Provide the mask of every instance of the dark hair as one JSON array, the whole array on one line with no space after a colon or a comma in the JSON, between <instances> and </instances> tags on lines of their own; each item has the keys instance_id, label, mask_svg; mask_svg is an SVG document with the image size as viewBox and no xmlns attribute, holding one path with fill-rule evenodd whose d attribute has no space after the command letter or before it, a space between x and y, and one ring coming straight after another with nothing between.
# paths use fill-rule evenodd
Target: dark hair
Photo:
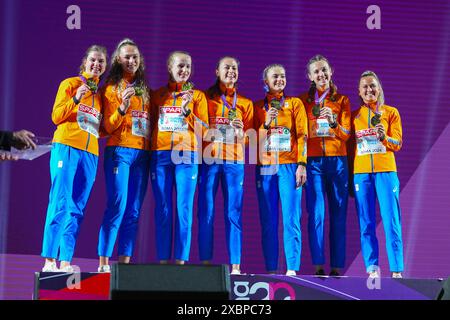
<instances>
[{"instance_id":1,"label":"dark hair","mask_svg":"<svg viewBox=\"0 0 450 320\"><path fill-rule=\"evenodd\" d=\"M107 50L105 47L98 45L91 45L86 51L79 69L80 69L79 74L81 75L85 70L85 64L88 57L91 52L98 52L104 55L106 60L108 58L107 54Z\"/></svg>"},{"instance_id":2,"label":"dark hair","mask_svg":"<svg viewBox=\"0 0 450 320\"><path fill-rule=\"evenodd\" d=\"M108 84L118 85L123 77L123 70L122 65L118 62L118 57L120 53L120 49L124 46L128 45L136 47L139 51L140 63L136 72L135 77L136 83L146 89L147 92L148 86L144 69L145 71L145 64L144 59L136 43L132 39L125 38L118 44L115 50L111 59L111 66L109 74L105 82Z\"/></svg>"},{"instance_id":3,"label":"dark hair","mask_svg":"<svg viewBox=\"0 0 450 320\"><path fill-rule=\"evenodd\" d=\"M321 61L325 61L331 69L332 69L331 65L327 59L323 56L319 54L318 54L314 56L308 61L306 68L307 76L310 72L309 68L311 64ZM314 81L311 81L310 87L308 91L308 97L307 101L311 103L311 102L315 100L316 86ZM337 92L337 87L330 78L330 100L332 101L336 101L335 95Z\"/></svg>"},{"instance_id":4,"label":"dark hair","mask_svg":"<svg viewBox=\"0 0 450 320\"><path fill-rule=\"evenodd\" d=\"M213 98L215 96L220 96L222 93L220 89L220 78L219 75L216 79L215 83L209 88L207 90L207 95L211 98ZM223 56L223 57L219 59L218 63L216 65L216 70L219 70L220 65L223 60L226 59L231 59L235 61L239 67L240 62L239 61L237 58L230 56ZM238 83L235 83L235 88L237 84Z\"/></svg>"}]
</instances>

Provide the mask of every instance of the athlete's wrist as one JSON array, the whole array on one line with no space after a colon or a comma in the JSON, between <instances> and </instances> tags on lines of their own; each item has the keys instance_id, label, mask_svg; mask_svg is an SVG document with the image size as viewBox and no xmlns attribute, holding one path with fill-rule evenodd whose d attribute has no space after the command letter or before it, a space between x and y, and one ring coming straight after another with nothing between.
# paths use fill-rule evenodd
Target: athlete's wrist
<instances>
[{"instance_id":1,"label":"athlete's wrist","mask_svg":"<svg viewBox=\"0 0 450 320\"><path fill-rule=\"evenodd\" d=\"M78 105L80 102L80 100L75 97L77 96L73 96L73 100L76 105Z\"/></svg>"},{"instance_id":2,"label":"athlete's wrist","mask_svg":"<svg viewBox=\"0 0 450 320\"><path fill-rule=\"evenodd\" d=\"M189 109L185 110L183 110L182 113L184 117L188 117L191 113L191 110Z\"/></svg>"},{"instance_id":3,"label":"athlete's wrist","mask_svg":"<svg viewBox=\"0 0 450 320\"><path fill-rule=\"evenodd\" d=\"M119 106L117 110L118 112L121 116L125 116L126 112L124 112Z\"/></svg>"},{"instance_id":4,"label":"athlete's wrist","mask_svg":"<svg viewBox=\"0 0 450 320\"><path fill-rule=\"evenodd\" d=\"M334 129L338 126L337 119L337 115L334 113L332 113L332 115L330 125L331 128Z\"/></svg>"}]
</instances>

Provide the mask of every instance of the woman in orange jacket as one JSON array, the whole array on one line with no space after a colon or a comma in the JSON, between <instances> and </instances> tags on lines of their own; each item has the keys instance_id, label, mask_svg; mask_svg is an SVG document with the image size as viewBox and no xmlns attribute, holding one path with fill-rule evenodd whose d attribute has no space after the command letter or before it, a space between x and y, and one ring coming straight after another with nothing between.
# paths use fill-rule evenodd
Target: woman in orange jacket
<instances>
[{"instance_id":1,"label":"woman in orange jacket","mask_svg":"<svg viewBox=\"0 0 450 320\"><path fill-rule=\"evenodd\" d=\"M101 76L105 71L107 55L105 48L94 44L87 50L80 67L80 75L62 81L59 87L52 113L52 120L57 126L54 136L50 160L51 187L44 233L42 255L46 259L42 272L73 272L70 263L72 259L79 230L84 215L84 211L95 179L98 161L98 147L99 127L102 116L102 107L101 98L98 92L98 84ZM59 251L60 269L57 268L56 261Z\"/></svg>"},{"instance_id":2,"label":"woman in orange jacket","mask_svg":"<svg viewBox=\"0 0 450 320\"><path fill-rule=\"evenodd\" d=\"M316 55L307 63L307 72L311 85L309 91L300 96L306 107L309 127L308 144L308 181L306 185L306 201L308 213L308 223L309 241L312 259L316 269L316 275L325 275L324 266L325 261L324 252L325 195L328 199L328 204L330 220L330 260L331 270L330 275L338 277L340 269L344 267L345 263L346 229L346 221L348 197L348 168L346 142L350 136L350 103L347 97L337 92L337 89L332 80L332 69L327 59L320 55Z\"/></svg>"},{"instance_id":3,"label":"woman in orange jacket","mask_svg":"<svg viewBox=\"0 0 450 320\"><path fill-rule=\"evenodd\" d=\"M191 238L193 207L194 195L197 183L198 165L198 157L201 152L201 136L208 126L208 118L207 101L203 92L193 88L192 83L188 82L191 74L192 59L188 53L181 51L175 51L170 54L167 63L169 78L168 84L155 91L152 95L151 120L152 127L151 144L152 153L151 160L151 180L155 203L155 216L157 256L162 264L168 263L172 255L172 235L173 215L172 196L174 185L177 193L174 255L177 264L184 264L189 258Z\"/></svg>"},{"instance_id":4,"label":"woman in orange jacket","mask_svg":"<svg viewBox=\"0 0 450 320\"><path fill-rule=\"evenodd\" d=\"M258 164L256 168L256 179L262 235L262 241L266 270L270 273L275 273L278 268L278 230L279 200L282 207L284 247L287 269L286 275L295 275L300 268L301 247L301 230L300 226L302 185L306 182L306 154L307 120L304 106L299 98L286 96L284 90L286 83L286 73L284 67L278 64L266 66L263 76L267 93L264 99L255 103L255 128L258 132Z\"/></svg>"},{"instance_id":5,"label":"woman in orange jacket","mask_svg":"<svg viewBox=\"0 0 450 320\"><path fill-rule=\"evenodd\" d=\"M199 182L198 212L199 228L199 234L198 238L200 258L202 262L208 264L213 257L213 229L215 210L214 201L220 179L222 183L223 198L225 202L224 208L227 246L232 267L231 274L240 274L242 238L242 215L244 172L244 153L245 149L244 132L253 126L253 106L252 101L237 93L237 84L239 72L237 59L228 56L220 59L216 68L216 83L207 91L208 109L210 128L207 133L203 146L204 153L203 157L204 162L201 166L201 174Z\"/></svg>"},{"instance_id":6,"label":"woman in orange jacket","mask_svg":"<svg viewBox=\"0 0 450 320\"><path fill-rule=\"evenodd\" d=\"M110 73L107 79L103 95L104 117L104 128L109 135L105 152L104 165L107 195L107 206L99 235L98 254L100 258L98 272L110 272L109 259L112 254L117 237L119 235L118 248L119 263L129 263L134 247L140 212L147 188L150 162L150 98L145 73L144 59L136 43L129 39L124 39L118 45L112 57L112 63Z\"/></svg>"},{"instance_id":7,"label":"woman in orange jacket","mask_svg":"<svg viewBox=\"0 0 450 320\"><path fill-rule=\"evenodd\" d=\"M400 189L394 153L400 150L402 146L402 128L400 116L397 109L385 104L383 88L377 75L371 71L366 71L361 75L359 85L359 95L361 99L361 106L352 113L352 130L356 141L354 161L354 192L360 227L362 253L367 271L371 277L379 277L379 262L378 241L376 237L376 197L378 200L386 237L386 246L392 277L401 279L403 268L403 246L401 224L401 212L399 199Z\"/></svg>"}]
</instances>

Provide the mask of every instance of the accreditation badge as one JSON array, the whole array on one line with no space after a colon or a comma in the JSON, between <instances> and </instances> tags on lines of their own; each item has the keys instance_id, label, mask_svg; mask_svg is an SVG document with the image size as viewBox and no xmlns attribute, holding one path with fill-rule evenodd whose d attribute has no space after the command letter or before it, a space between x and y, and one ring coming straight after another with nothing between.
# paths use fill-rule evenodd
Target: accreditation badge
<instances>
[{"instance_id":1,"label":"accreditation badge","mask_svg":"<svg viewBox=\"0 0 450 320\"><path fill-rule=\"evenodd\" d=\"M159 131L166 132L188 132L188 125L181 111L181 107L175 106L161 106L160 109L160 113L158 123L158 127Z\"/></svg>"},{"instance_id":2,"label":"accreditation badge","mask_svg":"<svg viewBox=\"0 0 450 320\"><path fill-rule=\"evenodd\" d=\"M149 129L150 125L148 112L144 111L133 110L131 113L132 119L132 135L147 138L148 140L149 136Z\"/></svg>"},{"instance_id":3,"label":"accreditation badge","mask_svg":"<svg viewBox=\"0 0 450 320\"><path fill-rule=\"evenodd\" d=\"M272 127L268 130L267 137L264 144L264 150L267 152L281 152L279 151L290 152L291 150L291 138L290 131L288 128L281 126Z\"/></svg>"},{"instance_id":4,"label":"accreditation badge","mask_svg":"<svg viewBox=\"0 0 450 320\"><path fill-rule=\"evenodd\" d=\"M93 135L99 139L99 132L98 134L101 118L102 120L102 115L99 111L94 108L80 103L78 107L77 116L77 121L80 129L89 133Z\"/></svg>"},{"instance_id":5,"label":"accreditation badge","mask_svg":"<svg viewBox=\"0 0 450 320\"><path fill-rule=\"evenodd\" d=\"M381 154L386 153L386 148L378 138L377 133L377 128L369 128L365 129L356 131L357 151L357 156L361 156L369 154Z\"/></svg>"},{"instance_id":6,"label":"accreditation badge","mask_svg":"<svg viewBox=\"0 0 450 320\"><path fill-rule=\"evenodd\" d=\"M329 123L326 117L320 117L312 120L312 124L310 130L310 136L311 138L322 137L334 137L335 135L329 124Z\"/></svg>"},{"instance_id":7,"label":"accreditation badge","mask_svg":"<svg viewBox=\"0 0 450 320\"><path fill-rule=\"evenodd\" d=\"M229 118L221 117L210 117L209 120L210 128L207 135L206 140L213 142L218 142L230 144L234 144L236 139L235 130L230 124Z\"/></svg>"}]
</instances>

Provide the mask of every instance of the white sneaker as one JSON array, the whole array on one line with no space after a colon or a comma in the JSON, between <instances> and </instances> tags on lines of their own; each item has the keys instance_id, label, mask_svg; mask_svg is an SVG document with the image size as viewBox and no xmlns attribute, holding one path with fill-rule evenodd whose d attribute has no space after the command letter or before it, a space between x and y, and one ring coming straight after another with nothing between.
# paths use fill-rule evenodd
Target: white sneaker
<instances>
[{"instance_id":1,"label":"white sneaker","mask_svg":"<svg viewBox=\"0 0 450 320\"><path fill-rule=\"evenodd\" d=\"M101 273L110 273L111 271L111 269L109 265L103 265L99 267L98 268L98 272Z\"/></svg>"},{"instance_id":2,"label":"white sneaker","mask_svg":"<svg viewBox=\"0 0 450 320\"><path fill-rule=\"evenodd\" d=\"M393 272L392 274L392 278L403 278L401 273L399 272Z\"/></svg>"},{"instance_id":3,"label":"white sneaker","mask_svg":"<svg viewBox=\"0 0 450 320\"><path fill-rule=\"evenodd\" d=\"M287 270L286 275L287 276L296 276L296 271L292 270Z\"/></svg>"},{"instance_id":4,"label":"white sneaker","mask_svg":"<svg viewBox=\"0 0 450 320\"><path fill-rule=\"evenodd\" d=\"M236 269L233 269L230 274L233 275L241 275L241 271Z\"/></svg>"},{"instance_id":5,"label":"white sneaker","mask_svg":"<svg viewBox=\"0 0 450 320\"><path fill-rule=\"evenodd\" d=\"M60 271L57 266L56 262L45 262L45 264L43 268L42 267L42 272L60 272Z\"/></svg>"},{"instance_id":6,"label":"white sneaker","mask_svg":"<svg viewBox=\"0 0 450 320\"><path fill-rule=\"evenodd\" d=\"M68 265L64 267L59 269L60 272L70 273L74 273L74 268L70 265Z\"/></svg>"}]
</instances>

